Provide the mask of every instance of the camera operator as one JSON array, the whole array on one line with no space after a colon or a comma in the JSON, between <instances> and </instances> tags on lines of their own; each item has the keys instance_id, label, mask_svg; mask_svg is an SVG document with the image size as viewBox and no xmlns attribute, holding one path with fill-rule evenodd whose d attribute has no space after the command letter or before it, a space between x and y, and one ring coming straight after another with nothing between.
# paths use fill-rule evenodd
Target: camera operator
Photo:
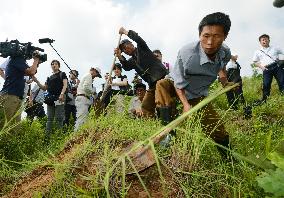
<instances>
[{"instance_id":1,"label":"camera operator","mask_svg":"<svg viewBox=\"0 0 284 198\"><path fill-rule=\"evenodd\" d=\"M24 76L31 76L35 74L40 61L38 57L38 53L37 52L32 55L34 60L32 66L29 67L27 63L25 58L20 56L10 57L10 59L5 70L5 81L2 89L0 93L0 129L2 129L5 123L5 117L8 123L15 115L15 121L18 122L20 121L20 113L16 113L20 108L24 93L25 83Z\"/></svg>"}]
</instances>

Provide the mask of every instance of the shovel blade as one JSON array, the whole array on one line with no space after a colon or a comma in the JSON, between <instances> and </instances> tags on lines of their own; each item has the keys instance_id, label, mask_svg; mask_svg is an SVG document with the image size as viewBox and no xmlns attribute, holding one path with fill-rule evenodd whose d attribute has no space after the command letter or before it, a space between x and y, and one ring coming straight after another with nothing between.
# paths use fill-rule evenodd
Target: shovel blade
<instances>
[{"instance_id":1,"label":"shovel blade","mask_svg":"<svg viewBox=\"0 0 284 198\"><path fill-rule=\"evenodd\" d=\"M150 167L156 163L154 154L150 146L141 146L141 147L137 149L129 155L129 156L137 171L138 172L140 172ZM126 174L134 174L135 172L135 171L132 166L128 162L126 170Z\"/></svg>"}]
</instances>

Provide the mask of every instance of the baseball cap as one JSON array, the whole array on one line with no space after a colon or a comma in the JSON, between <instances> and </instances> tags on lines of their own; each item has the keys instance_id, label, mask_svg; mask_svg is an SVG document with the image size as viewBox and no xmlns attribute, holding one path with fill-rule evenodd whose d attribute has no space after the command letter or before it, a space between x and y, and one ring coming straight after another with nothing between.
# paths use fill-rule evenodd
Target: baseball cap
<instances>
[{"instance_id":1,"label":"baseball cap","mask_svg":"<svg viewBox=\"0 0 284 198\"><path fill-rule=\"evenodd\" d=\"M119 45L119 49L122 50L123 45L126 44L131 43L131 41L127 39L123 39L120 43Z\"/></svg>"}]
</instances>

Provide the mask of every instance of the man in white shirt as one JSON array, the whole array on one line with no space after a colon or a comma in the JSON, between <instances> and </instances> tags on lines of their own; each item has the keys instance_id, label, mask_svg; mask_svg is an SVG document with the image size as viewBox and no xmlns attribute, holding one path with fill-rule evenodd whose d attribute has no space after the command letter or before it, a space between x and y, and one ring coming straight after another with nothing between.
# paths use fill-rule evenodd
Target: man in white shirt
<instances>
[{"instance_id":1,"label":"man in white shirt","mask_svg":"<svg viewBox=\"0 0 284 198\"><path fill-rule=\"evenodd\" d=\"M259 37L259 41L262 48L254 52L253 60L254 64L258 67L263 71L263 95L262 99L257 102L260 104L266 101L270 94L271 86L272 81L274 76L278 84L280 92L283 93L284 91L284 72L283 68L279 67L276 62L279 58L279 54L284 54L282 50L278 48L270 46L270 39L269 35L265 34L264 34Z\"/></svg>"},{"instance_id":2,"label":"man in white shirt","mask_svg":"<svg viewBox=\"0 0 284 198\"><path fill-rule=\"evenodd\" d=\"M90 105L92 104L91 99L91 97L93 93L93 85L92 87L93 80L96 76L97 77L101 78L101 70L97 67L95 68L91 68L88 74L84 75L80 81L80 82L77 89L77 96L75 102L77 112L76 113L76 118L75 131L77 131L81 125L85 122L89 112L88 110Z\"/></svg>"}]
</instances>

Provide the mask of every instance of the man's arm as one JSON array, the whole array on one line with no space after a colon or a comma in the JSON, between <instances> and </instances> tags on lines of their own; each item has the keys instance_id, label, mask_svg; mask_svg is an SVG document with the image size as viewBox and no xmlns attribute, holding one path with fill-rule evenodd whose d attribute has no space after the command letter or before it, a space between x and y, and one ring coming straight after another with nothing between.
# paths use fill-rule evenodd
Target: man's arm
<instances>
[{"instance_id":1,"label":"man's arm","mask_svg":"<svg viewBox=\"0 0 284 198\"><path fill-rule=\"evenodd\" d=\"M92 79L91 75L87 75L87 77L86 75L82 82L83 84L83 89L88 96L92 95L93 91L92 90Z\"/></svg>"},{"instance_id":2,"label":"man's arm","mask_svg":"<svg viewBox=\"0 0 284 198\"><path fill-rule=\"evenodd\" d=\"M135 65L135 63L131 57L129 60L125 60L127 59L120 53L122 53L120 49L119 48L115 48L114 51L115 54L119 60L122 65L123 69L127 71L129 71L133 69Z\"/></svg>"},{"instance_id":3,"label":"man's arm","mask_svg":"<svg viewBox=\"0 0 284 198\"><path fill-rule=\"evenodd\" d=\"M218 74L219 78L219 80L224 88L228 83L227 75L226 72L225 68L224 68L220 70Z\"/></svg>"},{"instance_id":4,"label":"man's arm","mask_svg":"<svg viewBox=\"0 0 284 198\"><path fill-rule=\"evenodd\" d=\"M31 66L25 70L25 75L28 76L32 76L36 74L38 65L39 65L39 58L37 57L33 57L34 60L32 66Z\"/></svg>"},{"instance_id":5,"label":"man's arm","mask_svg":"<svg viewBox=\"0 0 284 198\"><path fill-rule=\"evenodd\" d=\"M5 73L3 69L0 69L0 75L5 81Z\"/></svg>"},{"instance_id":6,"label":"man's arm","mask_svg":"<svg viewBox=\"0 0 284 198\"><path fill-rule=\"evenodd\" d=\"M121 34L124 34L137 43L137 45L138 45L144 48L148 48L147 44L146 43L135 31L131 30L127 30L123 27L122 26L119 30L120 35Z\"/></svg>"},{"instance_id":7,"label":"man's arm","mask_svg":"<svg viewBox=\"0 0 284 198\"><path fill-rule=\"evenodd\" d=\"M64 95L66 91L67 87L67 83L68 83L67 79L63 79L63 87L60 94L59 99L59 101L63 102L64 100Z\"/></svg>"},{"instance_id":8,"label":"man's arm","mask_svg":"<svg viewBox=\"0 0 284 198\"><path fill-rule=\"evenodd\" d=\"M183 89L176 88L176 92L179 98L183 105L183 112L185 112L189 111L191 107L187 99L185 94L185 90Z\"/></svg>"},{"instance_id":9,"label":"man's arm","mask_svg":"<svg viewBox=\"0 0 284 198\"><path fill-rule=\"evenodd\" d=\"M266 70L266 65L262 65L260 62L259 55L258 56L258 52L257 50L254 54L253 59L253 64L257 67L261 69L262 71Z\"/></svg>"},{"instance_id":10,"label":"man's arm","mask_svg":"<svg viewBox=\"0 0 284 198\"><path fill-rule=\"evenodd\" d=\"M47 85L46 84L42 85L35 76L32 76L32 80L43 90L46 91L47 89Z\"/></svg>"}]
</instances>

